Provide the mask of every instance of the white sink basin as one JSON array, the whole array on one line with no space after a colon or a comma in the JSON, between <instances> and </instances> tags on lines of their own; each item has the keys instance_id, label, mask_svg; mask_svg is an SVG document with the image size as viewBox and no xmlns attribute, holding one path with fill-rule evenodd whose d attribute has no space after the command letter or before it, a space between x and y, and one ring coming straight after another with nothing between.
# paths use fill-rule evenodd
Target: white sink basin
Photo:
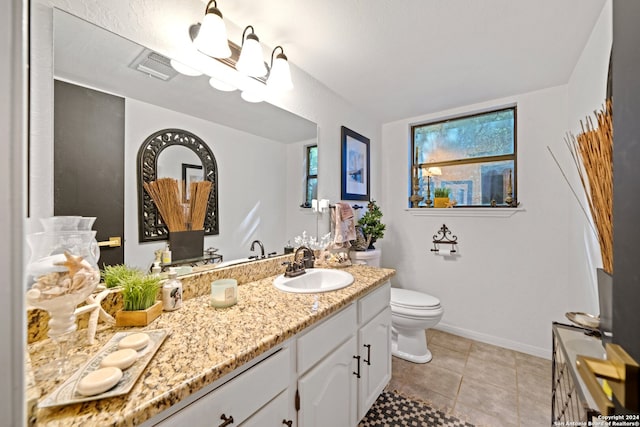
<instances>
[{"instance_id":1,"label":"white sink basin","mask_svg":"<svg viewBox=\"0 0 640 427\"><path fill-rule=\"evenodd\" d=\"M316 293L332 291L344 288L352 284L354 280L353 276L349 273L344 271L332 269L313 268L307 269L305 274L292 278L286 278L284 275L280 275L274 279L273 283L276 288L285 292L300 293Z\"/></svg>"}]
</instances>

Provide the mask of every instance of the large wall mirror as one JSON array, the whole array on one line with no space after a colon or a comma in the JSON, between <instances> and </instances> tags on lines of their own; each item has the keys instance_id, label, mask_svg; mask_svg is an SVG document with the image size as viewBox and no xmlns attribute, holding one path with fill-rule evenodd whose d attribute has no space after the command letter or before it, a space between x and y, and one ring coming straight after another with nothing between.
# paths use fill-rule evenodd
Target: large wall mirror
<instances>
[{"instance_id":1,"label":"large wall mirror","mask_svg":"<svg viewBox=\"0 0 640 427\"><path fill-rule=\"evenodd\" d=\"M220 234L205 236L205 247L216 247L229 259L247 257L251 240L261 239L268 251L281 253L284 245L295 236L316 227L316 218L298 208L304 197L303 182L305 146L317 143L317 124L268 103L248 103L241 99L239 92L222 92L209 87L208 76L190 77L176 73L168 64L168 59L147 48L65 12L54 8L53 13L54 43L54 78L121 97L125 100L124 220L125 263L147 269L153 258L153 251L163 246L165 242L138 242L139 221L143 221L144 210L139 213L138 206L136 170L136 155L145 138L161 129L184 129L202 138L210 147L217 161L219 182L218 204ZM186 153L166 151L159 160L160 173L180 177L182 164L195 164L196 160L183 158ZM38 189L34 188L31 197L38 197Z\"/></svg>"}]
</instances>

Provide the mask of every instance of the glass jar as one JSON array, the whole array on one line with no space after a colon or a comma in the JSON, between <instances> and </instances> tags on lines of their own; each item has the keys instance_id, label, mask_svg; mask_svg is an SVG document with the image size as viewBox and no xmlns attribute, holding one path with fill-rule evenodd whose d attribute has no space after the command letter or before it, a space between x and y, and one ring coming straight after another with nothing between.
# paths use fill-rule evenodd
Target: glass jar
<instances>
[{"instance_id":1,"label":"glass jar","mask_svg":"<svg viewBox=\"0 0 640 427\"><path fill-rule=\"evenodd\" d=\"M27 235L27 242L31 250L31 256L26 268L27 278L26 302L28 306L45 310L50 314L48 336L58 344L57 374L65 372L66 349L64 345L69 339L71 334L77 329L75 311L77 305L84 301L94 291L100 280L100 272L98 267L99 247L95 238L96 230L68 230L69 226L77 228L78 224L70 226L65 222L49 221L49 224L66 224L62 227L56 226L48 229L48 231Z\"/></svg>"}]
</instances>

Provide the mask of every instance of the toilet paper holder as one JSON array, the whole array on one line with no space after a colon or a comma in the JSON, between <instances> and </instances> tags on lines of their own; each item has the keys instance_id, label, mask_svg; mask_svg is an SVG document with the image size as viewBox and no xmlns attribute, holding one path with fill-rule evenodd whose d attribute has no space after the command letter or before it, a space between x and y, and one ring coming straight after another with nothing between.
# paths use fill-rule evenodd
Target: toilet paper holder
<instances>
[{"instance_id":1,"label":"toilet paper holder","mask_svg":"<svg viewBox=\"0 0 640 427\"><path fill-rule=\"evenodd\" d=\"M450 229L444 223L435 235L433 235L433 240L434 248L429 250L432 252L437 253L441 250L440 249L439 245L444 244L451 245L450 248L451 248L450 253L452 254L457 253L456 246L459 242L457 236L452 234Z\"/></svg>"}]
</instances>

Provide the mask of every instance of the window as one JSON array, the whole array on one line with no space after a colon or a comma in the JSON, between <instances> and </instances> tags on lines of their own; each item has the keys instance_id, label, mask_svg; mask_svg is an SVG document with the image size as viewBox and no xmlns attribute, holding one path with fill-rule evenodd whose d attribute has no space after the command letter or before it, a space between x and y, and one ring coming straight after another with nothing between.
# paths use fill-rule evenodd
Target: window
<instances>
[{"instance_id":1,"label":"window","mask_svg":"<svg viewBox=\"0 0 640 427\"><path fill-rule=\"evenodd\" d=\"M435 188L448 188L450 201L455 201L457 207L507 206L505 201L509 195L516 200L516 108L512 107L483 113L412 126L412 173L410 187L410 196L417 195L423 199L414 204L410 201L410 207L428 207L433 199ZM417 176L418 186L414 181Z\"/></svg>"},{"instance_id":2,"label":"window","mask_svg":"<svg viewBox=\"0 0 640 427\"><path fill-rule=\"evenodd\" d=\"M317 158L318 149L317 145L306 146L305 162L306 166L305 177L305 198L304 207L311 207L311 203L312 199L317 199L317 166L318 156Z\"/></svg>"}]
</instances>

